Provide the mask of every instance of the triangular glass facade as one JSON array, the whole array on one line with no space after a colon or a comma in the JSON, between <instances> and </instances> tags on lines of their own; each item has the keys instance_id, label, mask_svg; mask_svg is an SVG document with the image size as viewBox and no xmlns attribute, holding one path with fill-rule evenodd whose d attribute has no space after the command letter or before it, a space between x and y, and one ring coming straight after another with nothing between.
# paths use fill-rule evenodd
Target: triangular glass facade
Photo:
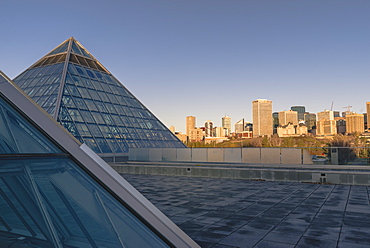
<instances>
[{"instance_id":1,"label":"triangular glass facade","mask_svg":"<svg viewBox=\"0 0 370 248\"><path fill-rule=\"evenodd\" d=\"M13 81L37 103L60 123L74 136L81 142L86 144L97 153L127 153L129 148L148 148L153 147L168 148L185 147L183 143L171 132L138 100L74 38L70 38L57 47L18 76Z\"/></svg>"},{"instance_id":2,"label":"triangular glass facade","mask_svg":"<svg viewBox=\"0 0 370 248\"><path fill-rule=\"evenodd\" d=\"M109 173L109 166L100 164L94 160L79 148L73 138L56 123L44 114L6 79L0 73L0 247L63 247L67 248L90 247L168 247L180 246L190 247L196 244L191 241L177 244L166 238L166 234L161 233L140 215L144 205L137 200L129 202L129 197L123 198L114 192L130 191L130 195L140 194L129 186L116 183L123 178L113 179L115 175ZM150 219L161 219L161 223L167 222L164 217L159 217L154 214L157 210L151 209L150 214ZM15 105L19 104L34 116L27 115ZM37 122L52 130L52 134L48 133L39 126ZM59 143L51 137L55 137L64 143ZM83 164L84 158L91 162ZM65 144L72 144L72 147L64 147ZM102 166L106 168L97 173ZM110 188L109 183L116 186ZM7 96L12 96L12 102ZM173 229L167 229L168 234ZM180 238L181 234L174 235ZM122 188L117 190L117 185Z\"/></svg>"}]
</instances>

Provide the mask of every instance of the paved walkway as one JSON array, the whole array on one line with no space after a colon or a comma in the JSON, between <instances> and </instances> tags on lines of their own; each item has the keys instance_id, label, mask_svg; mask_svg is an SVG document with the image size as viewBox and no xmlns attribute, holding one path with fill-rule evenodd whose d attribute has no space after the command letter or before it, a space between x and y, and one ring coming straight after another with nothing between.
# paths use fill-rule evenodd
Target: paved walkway
<instances>
[{"instance_id":1,"label":"paved walkway","mask_svg":"<svg viewBox=\"0 0 370 248\"><path fill-rule=\"evenodd\" d=\"M125 174L122 176L135 187L175 223L202 247L226 248L245 247L342 247L349 248L370 247L370 219L369 188L364 186L329 185L285 182L273 182L187 177L172 177L166 176Z\"/></svg>"}]
</instances>

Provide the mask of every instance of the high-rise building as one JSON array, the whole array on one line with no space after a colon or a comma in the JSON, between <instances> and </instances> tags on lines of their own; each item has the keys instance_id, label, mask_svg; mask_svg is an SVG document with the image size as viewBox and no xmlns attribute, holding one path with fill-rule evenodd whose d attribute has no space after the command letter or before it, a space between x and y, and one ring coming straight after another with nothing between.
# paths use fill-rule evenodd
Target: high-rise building
<instances>
[{"instance_id":1,"label":"high-rise building","mask_svg":"<svg viewBox=\"0 0 370 248\"><path fill-rule=\"evenodd\" d=\"M340 134L345 134L346 132L346 118L344 117L336 117L334 118L336 122L337 133Z\"/></svg>"},{"instance_id":2,"label":"high-rise building","mask_svg":"<svg viewBox=\"0 0 370 248\"><path fill-rule=\"evenodd\" d=\"M364 115L362 114L352 113L354 114L346 115L346 132L350 134L355 132L360 133L364 132Z\"/></svg>"},{"instance_id":3,"label":"high-rise building","mask_svg":"<svg viewBox=\"0 0 370 248\"><path fill-rule=\"evenodd\" d=\"M231 118L229 116L225 116L223 117L222 118L222 126L226 131L226 137L230 135L231 133Z\"/></svg>"},{"instance_id":4,"label":"high-rise building","mask_svg":"<svg viewBox=\"0 0 370 248\"><path fill-rule=\"evenodd\" d=\"M316 135L321 136L331 136L337 134L336 122L334 118L334 112L332 111L327 110L317 113L316 131Z\"/></svg>"},{"instance_id":5,"label":"high-rise building","mask_svg":"<svg viewBox=\"0 0 370 248\"><path fill-rule=\"evenodd\" d=\"M367 128L367 113L363 113L364 117L364 124L365 130L369 130Z\"/></svg>"},{"instance_id":6,"label":"high-rise building","mask_svg":"<svg viewBox=\"0 0 370 248\"><path fill-rule=\"evenodd\" d=\"M214 136L213 132L214 134L213 130L214 126L213 128L213 122L209 120L207 120L204 125L205 127L205 137L212 137Z\"/></svg>"},{"instance_id":7,"label":"high-rise building","mask_svg":"<svg viewBox=\"0 0 370 248\"><path fill-rule=\"evenodd\" d=\"M214 133L215 137L225 137L226 135L225 136L226 130L222 127L215 127L214 129Z\"/></svg>"},{"instance_id":8,"label":"high-rise building","mask_svg":"<svg viewBox=\"0 0 370 248\"><path fill-rule=\"evenodd\" d=\"M333 113L334 119L336 117L340 117L340 111L333 111Z\"/></svg>"},{"instance_id":9,"label":"high-rise building","mask_svg":"<svg viewBox=\"0 0 370 248\"><path fill-rule=\"evenodd\" d=\"M245 122L245 125L244 130L249 132L253 132L253 123L249 122Z\"/></svg>"},{"instance_id":10,"label":"high-rise building","mask_svg":"<svg viewBox=\"0 0 370 248\"><path fill-rule=\"evenodd\" d=\"M317 113L317 121L319 121L324 119L329 120L334 120L334 112L329 110L324 110L324 111Z\"/></svg>"},{"instance_id":11,"label":"high-rise building","mask_svg":"<svg viewBox=\"0 0 370 248\"><path fill-rule=\"evenodd\" d=\"M116 172L85 144L79 142L21 91L13 82L0 72L0 157L1 161L0 176L0 202L1 230L0 247L102 247L200 247Z\"/></svg>"},{"instance_id":12,"label":"high-rise building","mask_svg":"<svg viewBox=\"0 0 370 248\"><path fill-rule=\"evenodd\" d=\"M334 120L322 119L318 121L317 120L316 129L316 135L319 136L332 136L336 134L337 134L336 121Z\"/></svg>"},{"instance_id":13,"label":"high-rise building","mask_svg":"<svg viewBox=\"0 0 370 248\"><path fill-rule=\"evenodd\" d=\"M292 106L291 109L293 111L297 111L298 115L298 119L299 121L302 120L303 122L304 118L304 115L306 111L305 108L305 106Z\"/></svg>"},{"instance_id":14,"label":"high-rise building","mask_svg":"<svg viewBox=\"0 0 370 248\"><path fill-rule=\"evenodd\" d=\"M366 117L367 121L367 129L370 130L370 102L366 102L366 107L367 119Z\"/></svg>"},{"instance_id":15,"label":"high-rise building","mask_svg":"<svg viewBox=\"0 0 370 248\"><path fill-rule=\"evenodd\" d=\"M187 116L186 119L186 135L190 136L192 130L194 130L196 126L196 117L192 116Z\"/></svg>"},{"instance_id":16,"label":"high-rise building","mask_svg":"<svg viewBox=\"0 0 370 248\"><path fill-rule=\"evenodd\" d=\"M310 131L316 128L316 114L312 113L308 113L306 112L304 116L305 125L307 126L308 131Z\"/></svg>"},{"instance_id":17,"label":"high-rise building","mask_svg":"<svg viewBox=\"0 0 370 248\"><path fill-rule=\"evenodd\" d=\"M76 139L85 144L99 154L128 153L129 148L144 147L150 148L161 147L185 147L183 143L162 123L120 82L90 53L77 41L72 37L62 43L31 66L14 79L15 83L40 106L73 135Z\"/></svg>"},{"instance_id":18,"label":"high-rise building","mask_svg":"<svg viewBox=\"0 0 370 248\"><path fill-rule=\"evenodd\" d=\"M235 133L243 133L241 132L245 131L245 125L244 118L235 123Z\"/></svg>"},{"instance_id":19,"label":"high-rise building","mask_svg":"<svg viewBox=\"0 0 370 248\"><path fill-rule=\"evenodd\" d=\"M273 133L273 129L272 108L272 101L270 100L262 99L258 99L254 101L252 101L252 107L253 129L253 137L266 136L271 136Z\"/></svg>"},{"instance_id":20,"label":"high-rise building","mask_svg":"<svg viewBox=\"0 0 370 248\"><path fill-rule=\"evenodd\" d=\"M198 142L203 140L204 138L204 132L202 128L198 128L198 127L196 128L191 130L190 133L189 137L189 141L194 142Z\"/></svg>"},{"instance_id":21,"label":"high-rise building","mask_svg":"<svg viewBox=\"0 0 370 248\"><path fill-rule=\"evenodd\" d=\"M298 125L298 112L296 111L289 110L287 111L280 111L279 114L279 124L280 126L284 126L290 123L295 126Z\"/></svg>"},{"instance_id":22,"label":"high-rise building","mask_svg":"<svg viewBox=\"0 0 370 248\"><path fill-rule=\"evenodd\" d=\"M279 125L279 113L277 112L273 112L272 116L273 118L273 132L274 134L277 133L277 128Z\"/></svg>"}]
</instances>

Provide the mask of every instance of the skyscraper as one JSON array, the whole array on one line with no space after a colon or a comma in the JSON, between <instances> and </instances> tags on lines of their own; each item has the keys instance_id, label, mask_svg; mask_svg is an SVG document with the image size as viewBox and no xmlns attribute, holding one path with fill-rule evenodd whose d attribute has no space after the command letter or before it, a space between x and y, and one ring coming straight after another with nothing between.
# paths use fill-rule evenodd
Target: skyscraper
<instances>
[{"instance_id":1,"label":"skyscraper","mask_svg":"<svg viewBox=\"0 0 370 248\"><path fill-rule=\"evenodd\" d=\"M325 110L325 111L317 113L316 131L316 135L321 136L331 136L337 134L336 122L334 118L334 114L333 111Z\"/></svg>"},{"instance_id":2,"label":"skyscraper","mask_svg":"<svg viewBox=\"0 0 370 248\"><path fill-rule=\"evenodd\" d=\"M367 129L370 130L370 102L366 102L366 107L367 119L366 117L367 121Z\"/></svg>"},{"instance_id":3,"label":"skyscraper","mask_svg":"<svg viewBox=\"0 0 370 248\"><path fill-rule=\"evenodd\" d=\"M279 113L277 112L273 112L272 116L273 118L273 133L277 133L277 128L279 125Z\"/></svg>"},{"instance_id":4,"label":"skyscraper","mask_svg":"<svg viewBox=\"0 0 370 248\"><path fill-rule=\"evenodd\" d=\"M357 132L360 133L364 132L364 115L362 114L353 113L349 115L346 115L346 132L350 134L353 133Z\"/></svg>"},{"instance_id":5,"label":"skyscraper","mask_svg":"<svg viewBox=\"0 0 370 248\"><path fill-rule=\"evenodd\" d=\"M190 136L191 135L191 131L195 129L196 125L196 117L192 116L187 116L186 119L186 135Z\"/></svg>"},{"instance_id":6,"label":"skyscraper","mask_svg":"<svg viewBox=\"0 0 370 248\"><path fill-rule=\"evenodd\" d=\"M305 113L304 118L305 124L307 127L308 131L310 131L316 128L316 114L312 113Z\"/></svg>"},{"instance_id":7,"label":"skyscraper","mask_svg":"<svg viewBox=\"0 0 370 248\"><path fill-rule=\"evenodd\" d=\"M215 137L225 137L225 129L221 127L215 127L214 130Z\"/></svg>"},{"instance_id":8,"label":"skyscraper","mask_svg":"<svg viewBox=\"0 0 370 248\"><path fill-rule=\"evenodd\" d=\"M245 125L244 118L235 123L235 133L243 133L241 132L245 131Z\"/></svg>"},{"instance_id":9,"label":"skyscraper","mask_svg":"<svg viewBox=\"0 0 370 248\"><path fill-rule=\"evenodd\" d=\"M298 113L297 111L289 110L287 111L280 111L279 114L279 124L280 126L284 126L290 123L295 126L298 125Z\"/></svg>"},{"instance_id":10,"label":"skyscraper","mask_svg":"<svg viewBox=\"0 0 370 248\"><path fill-rule=\"evenodd\" d=\"M226 137L230 135L231 133L231 118L229 116L226 116L222 117L222 126L225 130L225 135Z\"/></svg>"},{"instance_id":11,"label":"skyscraper","mask_svg":"<svg viewBox=\"0 0 370 248\"><path fill-rule=\"evenodd\" d=\"M253 137L266 136L271 136L273 133L272 109L272 101L270 100L262 99L258 99L252 102L253 133Z\"/></svg>"},{"instance_id":12,"label":"skyscraper","mask_svg":"<svg viewBox=\"0 0 370 248\"><path fill-rule=\"evenodd\" d=\"M319 121L325 119L330 120L334 120L334 112L329 110L324 110L324 111L317 113L317 121Z\"/></svg>"},{"instance_id":13,"label":"skyscraper","mask_svg":"<svg viewBox=\"0 0 370 248\"><path fill-rule=\"evenodd\" d=\"M79 141L86 144L94 151L101 154L128 153L128 148L145 147L185 147L183 143L171 132L124 86L94 57L77 41L72 37L62 43L15 78L14 82L40 106L73 135Z\"/></svg>"},{"instance_id":14,"label":"skyscraper","mask_svg":"<svg viewBox=\"0 0 370 248\"><path fill-rule=\"evenodd\" d=\"M298 113L298 120L304 120L305 108L305 106L292 106L291 109L293 111L297 111Z\"/></svg>"},{"instance_id":15,"label":"skyscraper","mask_svg":"<svg viewBox=\"0 0 370 248\"><path fill-rule=\"evenodd\" d=\"M205 125L205 137L211 137L215 136L213 134L213 122L209 120L207 120L204 125Z\"/></svg>"}]
</instances>

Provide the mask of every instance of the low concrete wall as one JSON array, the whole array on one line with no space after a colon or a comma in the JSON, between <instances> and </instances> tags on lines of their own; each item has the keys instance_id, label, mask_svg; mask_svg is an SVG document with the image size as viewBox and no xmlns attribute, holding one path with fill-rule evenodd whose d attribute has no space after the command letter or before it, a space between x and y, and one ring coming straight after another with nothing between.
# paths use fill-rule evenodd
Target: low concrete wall
<instances>
[{"instance_id":1,"label":"low concrete wall","mask_svg":"<svg viewBox=\"0 0 370 248\"><path fill-rule=\"evenodd\" d=\"M296 148L130 148L128 161L157 162L201 162L224 163L252 163L261 164L259 163L268 164L312 164L311 156L309 154L307 150Z\"/></svg>"},{"instance_id":2,"label":"low concrete wall","mask_svg":"<svg viewBox=\"0 0 370 248\"><path fill-rule=\"evenodd\" d=\"M152 165L138 164L111 164L112 168L121 174L135 174L154 175L177 176L195 177L220 178L247 180L280 181L289 182L322 183L334 184L370 186L370 175L369 171L348 170L344 171L340 167L337 171L333 168L320 170L312 168L303 169L275 168L256 168L248 167L244 168L228 167L214 167L187 165Z\"/></svg>"}]
</instances>

